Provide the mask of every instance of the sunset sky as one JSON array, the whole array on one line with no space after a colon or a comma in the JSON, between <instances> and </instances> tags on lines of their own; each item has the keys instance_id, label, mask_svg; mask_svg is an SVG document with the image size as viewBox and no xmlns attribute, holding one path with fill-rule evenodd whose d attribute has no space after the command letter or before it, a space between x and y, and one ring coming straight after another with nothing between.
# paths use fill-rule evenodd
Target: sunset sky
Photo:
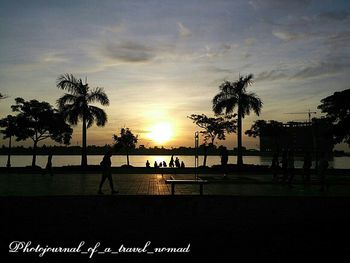
<instances>
[{"instance_id":1,"label":"sunset sky","mask_svg":"<svg viewBox=\"0 0 350 263\"><path fill-rule=\"evenodd\" d=\"M271 0L231 1L195 1L187 0L167 1L163 0L153 1L63 1L32 1L2 0L0 11L0 92L11 97L0 102L1 117L11 113L10 107L16 98L45 100L53 104L64 93L55 86L57 77L64 73L71 73L80 78L87 79L90 87L103 87L111 100L111 106L104 108L108 115L108 124L103 128L92 127L88 131L88 144L112 144L112 135L125 126L139 135L139 143L148 147L155 145L169 147L194 146L193 134L198 128L186 117L191 114L212 114L211 101L223 80L236 80L239 75L254 74L255 80L250 90L257 93L264 102L261 116L250 115L244 119L244 130L248 129L255 120L260 119L285 121L292 120L307 120L307 114L284 114L291 112L317 111L321 99L338 91L349 88L350 76L350 1L322 1L300 0L289 1ZM81 124L74 128L72 145L81 144ZM243 145L249 148L258 148L258 140L243 137ZM161 143L154 138L159 135L159 128L170 134ZM236 146L236 135L230 135L224 144L230 147ZM1 138L0 145L5 142Z\"/></svg>"}]
</instances>

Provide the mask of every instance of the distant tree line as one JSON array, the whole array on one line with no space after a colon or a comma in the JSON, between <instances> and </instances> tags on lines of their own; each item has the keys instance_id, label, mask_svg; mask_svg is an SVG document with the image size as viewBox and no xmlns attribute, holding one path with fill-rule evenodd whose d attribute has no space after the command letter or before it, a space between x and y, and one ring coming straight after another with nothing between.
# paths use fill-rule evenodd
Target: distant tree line
<instances>
[{"instance_id":1,"label":"distant tree line","mask_svg":"<svg viewBox=\"0 0 350 263\"><path fill-rule=\"evenodd\" d=\"M108 149L114 148L114 154L119 155L126 155L127 153L133 155L193 155L196 153L196 149L192 147L178 147L172 148L156 147L158 146L146 148L142 146L132 149L119 149L117 150L113 147L109 145L102 146L88 145L87 148L87 155L101 155L105 154ZM81 155L81 146L48 146L44 145L36 148L37 155L47 155L51 151L55 155ZM223 146L210 145L207 149L203 144L198 149L198 155L218 155L221 153ZM32 147L17 146L12 148L12 155L31 155L33 150ZM246 155L252 154L257 154L260 152L255 149L248 149L243 148ZM8 147L4 145L0 149L0 155L6 155L8 151ZM237 149L233 149L228 152L233 155L237 153Z\"/></svg>"}]
</instances>

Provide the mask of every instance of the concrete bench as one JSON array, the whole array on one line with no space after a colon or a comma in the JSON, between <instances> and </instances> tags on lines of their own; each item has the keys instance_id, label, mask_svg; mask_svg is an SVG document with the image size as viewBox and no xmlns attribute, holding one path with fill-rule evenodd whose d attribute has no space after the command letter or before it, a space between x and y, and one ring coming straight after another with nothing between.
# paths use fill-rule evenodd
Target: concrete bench
<instances>
[{"instance_id":1,"label":"concrete bench","mask_svg":"<svg viewBox=\"0 0 350 263\"><path fill-rule=\"evenodd\" d=\"M171 179L164 180L166 184L171 184L171 194L174 195L175 193L175 185L178 184L199 184L200 188L200 195L203 195L203 184L207 184L208 182L208 180L196 179L198 180L184 179L174 179L173 175L172 177L171 175Z\"/></svg>"}]
</instances>

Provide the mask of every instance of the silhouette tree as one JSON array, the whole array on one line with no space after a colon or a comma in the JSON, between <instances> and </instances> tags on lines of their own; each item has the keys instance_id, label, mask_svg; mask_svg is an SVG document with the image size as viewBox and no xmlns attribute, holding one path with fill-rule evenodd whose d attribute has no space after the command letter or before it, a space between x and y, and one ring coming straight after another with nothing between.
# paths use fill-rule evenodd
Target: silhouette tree
<instances>
[{"instance_id":1,"label":"silhouette tree","mask_svg":"<svg viewBox=\"0 0 350 263\"><path fill-rule=\"evenodd\" d=\"M6 167L11 167L11 155L12 137L15 136L17 133L17 124L16 117L11 115L8 115L7 117L0 120L0 127L5 128L1 130L1 132L3 135L3 139L9 139L8 150L8 156L7 163Z\"/></svg>"},{"instance_id":2,"label":"silhouette tree","mask_svg":"<svg viewBox=\"0 0 350 263\"><path fill-rule=\"evenodd\" d=\"M243 166L242 145L242 119L247 115L249 115L252 109L257 115L259 115L263 104L259 97L255 93L247 92L246 87L252 83L253 76L254 75L250 74L246 76L240 76L238 80L234 82L225 81L219 86L220 91L213 99L213 110L215 114L220 114L225 111L226 114L231 114L237 106L237 166Z\"/></svg>"},{"instance_id":3,"label":"silhouette tree","mask_svg":"<svg viewBox=\"0 0 350 263\"><path fill-rule=\"evenodd\" d=\"M102 127L107 123L107 116L104 110L89 104L97 102L104 106L109 106L109 100L103 88L96 88L90 89L87 83L83 85L81 79L77 79L71 74L65 74L58 77L57 82L57 87L68 92L58 99L57 103L59 110L63 112L65 118L70 124L75 125L80 121L82 121L82 152L81 167L87 167L87 129L91 127L95 121L97 126Z\"/></svg>"},{"instance_id":4,"label":"silhouette tree","mask_svg":"<svg viewBox=\"0 0 350 263\"><path fill-rule=\"evenodd\" d=\"M274 146L273 150L278 152L280 150L281 146L280 144L281 140L281 136L287 135L286 134L286 130L284 127L282 122L274 121L276 120L269 120L271 121L267 122L264 120L258 120L253 123L253 124L250 129L245 131L245 134L249 136L250 137L254 137L254 138L262 135L267 136L268 136L273 139L272 140Z\"/></svg>"},{"instance_id":5,"label":"silhouette tree","mask_svg":"<svg viewBox=\"0 0 350 263\"><path fill-rule=\"evenodd\" d=\"M129 167L129 149L135 149L138 140L138 136L133 134L129 128L122 128L119 136L114 134L113 137L115 144L114 146L117 151L121 149L123 149L126 151L127 159L127 164Z\"/></svg>"},{"instance_id":6,"label":"silhouette tree","mask_svg":"<svg viewBox=\"0 0 350 263\"><path fill-rule=\"evenodd\" d=\"M204 156L203 165L205 168L206 164L208 148L214 145L214 142L217 137L220 140L225 140L225 133L231 133L236 131L236 120L232 120L235 116L236 118L236 114L232 115L227 115L223 117L209 117L204 114L199 115L193 114L187 118L190 118L196 125L205 130L200 132L204 138L204 144L203 142L204 150Z\"/></svg>"},{"instance_id":7,"label":"silhouette tree","mask_svg":"<svg viewBox=\"0 0 350 263\"><path fill-rule=\"evenodd\" d=\"M65 121L62 113L52 108L50 104L46 102L40 102L36 100L25 101L23 98L15 98L16 104L11 106L11 107L14 112L18 112L16 119L17 128L15 136L17 137L16 141L25 140L29 138L33 141L33 152L32 167L36 166L36 155L38 142L49 138L59 143L69 144L72 133L72 129Z\"/></svg>"},{"instance_id":8,"label":"silhouette tree","mask_svg":"<svg viewBox=\"0 0 350 263\"><path fill-rule=\"evenodd\" d=\"M335 144L336 143L346 142L350 147L350 102L349 104L350 98L350 89L347 89L340 92L336 92L332 95L325 98L321 100L322 104L317 107L324 113L326 113L326 118L330 119L333 122L332 133Z\"/></svg>"}]
</instances>

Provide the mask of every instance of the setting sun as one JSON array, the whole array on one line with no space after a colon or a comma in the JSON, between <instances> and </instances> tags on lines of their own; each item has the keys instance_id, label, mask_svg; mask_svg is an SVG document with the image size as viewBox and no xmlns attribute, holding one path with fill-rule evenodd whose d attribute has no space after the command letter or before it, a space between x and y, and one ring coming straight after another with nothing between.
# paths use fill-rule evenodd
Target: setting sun
<instances>
[{"instance_id":1,"label":"setting sun","mask_svg":"<svg viewBox=\"0 0 350 263\"><path fill-rule=\"evenodd\" d=\"M172 138L173 134L173 130L172 126L168 123L159 123L151 127L149 137L152 140L157 143L164 143L168 141Z\"/></svg>"}]
</instances>

